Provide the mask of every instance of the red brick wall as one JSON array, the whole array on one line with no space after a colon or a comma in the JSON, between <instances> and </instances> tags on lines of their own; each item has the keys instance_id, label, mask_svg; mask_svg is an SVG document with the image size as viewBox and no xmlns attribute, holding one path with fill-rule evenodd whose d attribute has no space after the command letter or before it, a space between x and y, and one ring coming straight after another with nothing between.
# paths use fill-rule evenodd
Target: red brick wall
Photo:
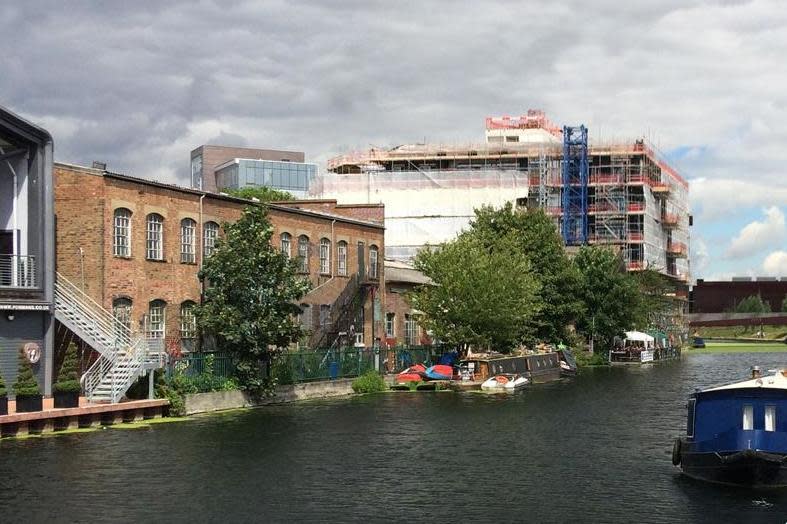
<instances>
[{"instance_id":1,"label":"red brick wall","mask_svg":"<svg viewBox=\"0 0 787 524\"><path fill-rule=\"evenodd\" d=\"M132 300L132 324L141 329L140 320L148 313L149 302L159 299L166 301L166 327L168 337L178 337L180 306L186 300L200 302L200 285L197 275L202 249L200 222L200 194L103 175L100 170L57 164L54 169L55 207L57 218L57 262L59 272L77 285L84 283L84 290L109 311L115 298L125 297ZM309 274L314 290L301 301L312 305L316 320L321 304L332 304L350 278L337 275L336 245L341 239L348 243L348 275L354 274L358 268L357 243L364 242L365 265L368 271L369 246L376 245L379 250L378 269L380 282L383 278L384 232L382 228L348 223L326 217L273 208L269 214L274 228L273 245L279 248L281 233L287 231L292 237L292 255L297 257L297 240L301 234L309 237L311 248ZM246 204L207 194L202 201L202 223L213 221L220 223L237 220ZM131 209L131 255L128 259L113 256L112 242L114 210L120 207ZM164 261L146 260L146 217L150 212L163 215ZM190 218L197 222L197 264L180 263L180 223L183 218ZM331 275L319 275L319 244L322 237L331 240ZM365 305L364 343L372 345L372 303L370 298ZM375 336L382 336L384 314L374 326ZM379 293L384 305L385 291Z\"/></svg>"},{"instance_id":2,"label":"red brick wall","mask_svg":"<svg viewBox=\"0 0 787 524\"><path fill-rule=\"evenodd\" d=\"M772 313L780 311L781 304L787 295L787 282L783 279L779 281L698 281L692 290L692 313L720 313L734 309L738 303L749 296L760 295L762 300L770 304Z\"/></svg>"},{"instance_id":3,"label":"red brick wall","mask_svg":"<svg viewBox=\"0 0 787 524\"><path fill-rule=\"evenodd\" d=\"M339 205L336 200L330 199L319 199L317 200L301 200L286 202L276 202L277 205L327 213L362 221L367 221L384 224L384 204L343 204Z\"/></svg>"}]
</instances>

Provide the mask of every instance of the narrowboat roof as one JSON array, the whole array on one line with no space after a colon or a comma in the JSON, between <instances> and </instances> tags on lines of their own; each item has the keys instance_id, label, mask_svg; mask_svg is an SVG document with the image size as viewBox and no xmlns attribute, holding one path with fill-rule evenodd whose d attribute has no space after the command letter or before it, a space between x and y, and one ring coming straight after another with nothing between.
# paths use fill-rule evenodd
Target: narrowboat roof
<instances>
[{"instance_id":1,"label":"narrowboat roof","mask_svg":"<svg viewBox=\"0 0 787 524\"><path fill-rule=\"evenodd\" d=\"M743 389L764 389L787 390L787 370L779 370L775 374L765 376L736 383L706 389L700 392L702 393L717 391Z\"/></svg>"}]
</instances>

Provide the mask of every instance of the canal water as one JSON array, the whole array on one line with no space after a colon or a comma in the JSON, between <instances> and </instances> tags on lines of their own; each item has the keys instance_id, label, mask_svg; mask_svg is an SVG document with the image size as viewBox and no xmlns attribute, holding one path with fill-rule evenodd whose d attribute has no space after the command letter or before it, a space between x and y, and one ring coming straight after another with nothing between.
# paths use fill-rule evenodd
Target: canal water
<instances>
[{"instance_id":1,"label":"canal water","mask_svg":"<svg viewBox=\"0 0 787 524\"><path fill-rule=\"evenodd\" d=\"M594 369L568 381L533 387L516 395L493 396L477 393L395 393L273 407L200 417L182 423L160 424L133 430L114 429L55 437L0 442L0 522L309 522L376 521L402 522L787 522L787 493L716 487L681 477L670 462L672 439L685 428L685 397L695 388L745 378L752 363L768 368L787 365L787 354L686 355L682 361L638 368Z\"/></svg>"}]
</instances>

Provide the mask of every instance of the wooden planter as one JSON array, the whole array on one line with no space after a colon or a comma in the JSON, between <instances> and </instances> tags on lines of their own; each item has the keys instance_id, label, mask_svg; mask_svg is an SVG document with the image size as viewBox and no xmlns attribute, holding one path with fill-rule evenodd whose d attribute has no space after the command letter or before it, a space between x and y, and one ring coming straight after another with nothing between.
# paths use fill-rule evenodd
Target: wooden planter
<instances>
[{"instance_id":1,"label":"wooden planter","mask_svg":"<svg viewBox=\"0 0 787 524\"><path fill-rule=\"evenodd\" d=\"M8 413L8 401L7 396L3 396L1 397L0 398L0 415L7 415Z\"/></svg>"},{"instance_id":2,"label":"wooden planter","mask_svg":"<svg viewBox=\"0 0 787 524\"><path fill-rule=\"evenodd\" d=\"M79 406L79 392L55 392L53 395L55 408L70 408Z\"/></svg>"},{"instance_id":3,"label":"wooden planter","mask_svg":"<svg viewBox=\"0 0 787 524\"><path fill-rule=\"evenodd\" d=\"M42 411L43 407L43 395L16 395L16 413Z\"/></svg>"}]
</instances>

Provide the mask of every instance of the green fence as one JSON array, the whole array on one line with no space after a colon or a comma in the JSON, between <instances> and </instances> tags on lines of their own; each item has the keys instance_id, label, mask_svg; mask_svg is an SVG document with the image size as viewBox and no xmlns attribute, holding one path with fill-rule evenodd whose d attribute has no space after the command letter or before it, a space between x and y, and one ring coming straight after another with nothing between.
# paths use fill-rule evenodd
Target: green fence
<instances>
[{"instance_id":1,"label":"green fence","mask_svg":"<svg viewBox=\"0 0 787 524\"><path fill-rule=\"evenodd\" d=\"M166 376L169 380L176 371L190 377L195 377L201 375L207 371L212 360L212 375L216 377L229 378L233 376L235 371L235 367L230 354L219 352L201 352L185 354L179 357L170 357L169 361L166 367Z\"/></svg>"},{"instance_id":2,"label":"green fence","mask_svg":"<svg viewBox=\"0 0 787 524\"><path fill-rule=\"evenodd\" d=\"M437 363L443 354L452 350L450 346L415 346L374 349L364 348L339 348L310 351L285 351L276 356L270 367L270 376L278 380L278 384L283 384L356 377L372 370L382 373L396 373L418 363L428 366ZM171 378L176 371L190 377L200 376L209 368L208 364L212 358L212 376L227 378L234 376L235 367L230 355L222 352L196 352L170 359L166 369L166 378Z\"/></svg>"}]
</instances>

